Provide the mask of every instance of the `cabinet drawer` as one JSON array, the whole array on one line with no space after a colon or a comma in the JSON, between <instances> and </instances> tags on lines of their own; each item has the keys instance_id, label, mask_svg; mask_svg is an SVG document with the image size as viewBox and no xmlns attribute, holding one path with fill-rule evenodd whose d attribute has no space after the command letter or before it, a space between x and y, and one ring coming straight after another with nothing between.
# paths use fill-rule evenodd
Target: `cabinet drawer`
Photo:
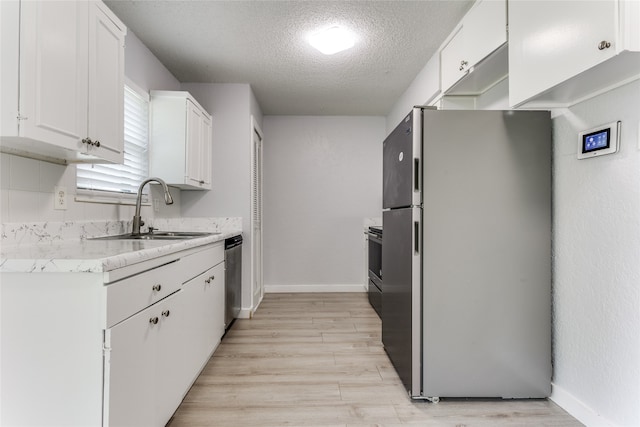
<instances>
[{"instance_id":1,"label":"cabinet drawer","mask_svg":"<svg viewBox=\"0 0 640 427\"><path fill-rule=\"evenodd\" d=\"M183 272L183 283L188 281L199 275L208 269L224 261L224 242L219 242L203 250L184 257L180 260L181 264L180 268Z\"/></svg>"},{"instance_id":2,"label":"cabinet drawer","mask_svg":"<svg viewBox=\"0 0 640 427\"><path fill-rule=\"evenodd\" d=\"M110 327L169 295L181 287L181 265L179 260L127 278L106 286L107 302L107 327Z\"/></svg>"}]
</instances>

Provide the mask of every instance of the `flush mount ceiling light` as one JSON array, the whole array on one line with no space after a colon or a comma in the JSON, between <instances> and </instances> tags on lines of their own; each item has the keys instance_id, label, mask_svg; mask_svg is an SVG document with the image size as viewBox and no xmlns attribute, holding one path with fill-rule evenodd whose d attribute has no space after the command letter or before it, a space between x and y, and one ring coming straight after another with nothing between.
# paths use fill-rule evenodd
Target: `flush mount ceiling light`
<instances>
[{"instance_id":1,"label":"flush mount ceiling light","mask_svg":"<svg viewBox=\"0 0 640 427\"><path fill-rule=\"evenodd\" d=\"M322 30L311 35L308 40L312 46L324 54L331 55L336 53L353 47L355 43L355 39L352 33L342 27L336 26L332 26L332 27Z\"/></svg>"}]
</instances>

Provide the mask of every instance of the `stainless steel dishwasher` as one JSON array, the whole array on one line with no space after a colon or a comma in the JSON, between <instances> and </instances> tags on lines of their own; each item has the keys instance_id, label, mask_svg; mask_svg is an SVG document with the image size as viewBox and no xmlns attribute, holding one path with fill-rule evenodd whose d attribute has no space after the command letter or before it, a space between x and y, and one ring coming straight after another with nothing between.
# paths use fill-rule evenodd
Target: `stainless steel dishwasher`
<instances>
[{"instance_id":1,"label":"stainless steel dishwasher","mask_svg":"<svg viewBox=\"0 0 640 427\"><path fill-rule=\"evenodd\" d=\"M242 245L243 239L241 235L238 235L225 240L225 330L227 330L235 319L239 315L241 308L242 265Z\"/></svg>"}]
</instances>

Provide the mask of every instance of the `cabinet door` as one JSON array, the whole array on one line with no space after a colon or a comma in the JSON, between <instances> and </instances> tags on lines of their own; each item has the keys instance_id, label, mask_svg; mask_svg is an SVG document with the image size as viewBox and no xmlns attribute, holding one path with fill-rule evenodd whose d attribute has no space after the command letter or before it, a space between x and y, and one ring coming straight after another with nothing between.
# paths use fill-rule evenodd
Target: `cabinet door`
<instances>
[{"instance_id":1,"label":"cabinet door","mask_svg":"<svg viewBox=\"0 0 640 427\"><path fill-rule=\"evenodd\" d=\"M211 293L210 300L212 303L211 307L213 323L212 330L212 335L209 341L208 349L207 353L210 354L217 348L225 331L225 303L226 299L225 290L225 262L219 264L213 269L213 273L211 277Z\"/></svg>"},{"instance_id":2,"label":"cabinet door","mask_svg":"<svg viewBox=\"0 0 640 427\"><path fill-rule=\"evenodd\" d=\"M168 184L187 190L203 190L211 188L211 148L212 134L211 117L187 91L151 91L152 106L151 123L151 138L154 149L151 151L150 168L153 175L162 176Z\"/></svg>"},{"instance_id":3,"label":"cabinet door","mask_svg":"<svg viewBox=\"0 0 640 427\"><path fill-rule=\"evenodd\" d=\"M584 1L577 4L572 1L531 1L519 0L509 2L509 21L510 31L509 54L509 88L511 105L516 105L563 82L608 59L615 55L616 27L618 1ZM608 41L613 45L608 48L598 49L601 41Z\"/></svg>"},{"instance_id":4,"label":"cabinet door","mask_svg":"<svg viewBox=\"0 0 640 427\"><path fill-rule=\"evenodd\" d=\"M183 285L185 312L184 330L183 335L185 340L184 347L191 350L185 354L184 364L187 368L187 387L194 380L206 362L211 353L215 350L224 332L224 262L206 271Z\"/></svg>"},{"instance_id":5,"label":"cabinet door","mask_svg":"<svg viewBox=\"0 0 640 427\"><path fill-rule=\"evenodd\" d=\"M106 347L110 349L105 360L105 425L114 426L151 425L155 424L156 397L155 396L157 371L157 352L160 314L156 305L150 307L109 329L105 333ZM154 319L159 319L156 324Z\"/></svg>"},{"instance_id":6,"label":"cabinet door","mask_svg":"<svg viewBox=\"0 0 640 427\"><path fill-rule=\"evenodd\" d=\"M444 48L441 53L442 91L446 91L465 75L475 66L507 41L506 21L507 17L505 0L479 0L463 19L461 28Z\"/></svg>"},{"instance_id":7,"label":"cabinet door","mask_svg":"<svg viewBox=\"0 0 640 427\"><path fill-rule=\"evenodd\" d=\"M184 330L184 308L180 290L161 301L153 305L106 331L110 352L105 364L105 410L105 426L165 425L178 407L186 391L183 362L184 356L190 352L183 344L182 334Z\"/></svg>"},{"instance_id":8,"label":"cabinet door","mask_svg":"<svg viewBox=\"0 0 640 427\"><path fill-rule=\"evenodd\" d=\"M467 54L468 58L466 59L470 65L476 65L495 50L503 44L507 42L507 9L505 0L480 0L469 12L464 19L464 29L467 36L465 41Z\"/></svg>"},{"instance_id":9,"label":"cabinet door","mask_svg":"<svg viewBox=\"0 0 640 427\"><path fill-rule=\"evenodd\" d=\"M86 152L116 163L123 163L124 74L124 28L120 28L109 16L110 11L100 2L91 2L89 9L89 85L88 104L89 108L88 127L88 137L93 141L95 145L85 145Z\"/></svg>"},{"instance_id":10,"label":"cabinet door","mask_svg":"<svg viewBox=\"0 0 640 427\"><path fill-rule=\"evenodd\" d=\"M55 145L72 150L78 150L87 130L87 66L88 62L87 25L88 3L80 1L21 1L20 64L19 136L48 142Z\"/></svg>"},{"instance_id":11,"label":"cabinet door","mask_svg":"<svg viewBox=\"0 0 640 427\"><path fill-rule=\"evenodd\" d=\"M204 182L202 188L211 189L212 183L212 122L210 118L203 114L202 131L201 163L201 178Z\"/></svg>"},{"instance_id":12,"label":"cabinet door","mask_svg":"<svg viewBox=\"0 0 640 427\"><path fill-rule=\"evenodd\" d=\"M186 152L186 170L185 183L197 186L201 184L200 172L201 152L200 148L202 139L202 113L198 107L187 99Z\"/></svg>"},{"instance_id":13,"label":"cabinet door","mask_svg":"<svg viewBox=\"0 0 640 427\"><path fill-rule=\"evenodd\" d=\"M460 29L443 49L440 54L441 56L441 85L443 93L452 86L467 72L468 68L465 64L465 45L463 28Z\"/></svg>"},{"instance_id":14,"label":"cabinet door","mask_svg":"<svg viewBox=\"0 0 640 427\"><path fill-rule=\"evenodd\" d=\"M184 327L184 317L185 307L181 290L157 304L160 308L156 311L159 315L158 332L159 337L155 354L157 371L155 392L156 396L155 407L157 425L165 425L179 406L187 390L185 382L184 356L190 351L184 344L182 334Z\"/></svg>"}]
</instances>

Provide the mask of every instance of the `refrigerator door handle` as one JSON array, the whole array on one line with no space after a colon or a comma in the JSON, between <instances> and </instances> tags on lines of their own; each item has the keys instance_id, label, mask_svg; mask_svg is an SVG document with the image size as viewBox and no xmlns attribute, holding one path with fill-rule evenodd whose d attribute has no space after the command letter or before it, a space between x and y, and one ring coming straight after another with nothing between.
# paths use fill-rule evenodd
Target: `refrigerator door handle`
<instances>
[{"instance_id":1,"label":"refrigerator door handle","mask_svg":"<svg viewBox=\"0 0 640 427\"><path fill-rule=\"evenodd\" d=\"M418 221L414 221L414 254L418 255L420 252L420 240L419 242L420 236L420 224Z\"/></svg>"},{"instance_id":2,"label":"refrigerator door handle","mask_svg":"<svg viewBox=\"0 0 640 427\"><path fill-rule=\"evenodd\" d=\"M415 193L420 191L420 187L419 182L420 184L420 159L418 158L414 158L414 189Z\"/></svg>"}]
</instances>

